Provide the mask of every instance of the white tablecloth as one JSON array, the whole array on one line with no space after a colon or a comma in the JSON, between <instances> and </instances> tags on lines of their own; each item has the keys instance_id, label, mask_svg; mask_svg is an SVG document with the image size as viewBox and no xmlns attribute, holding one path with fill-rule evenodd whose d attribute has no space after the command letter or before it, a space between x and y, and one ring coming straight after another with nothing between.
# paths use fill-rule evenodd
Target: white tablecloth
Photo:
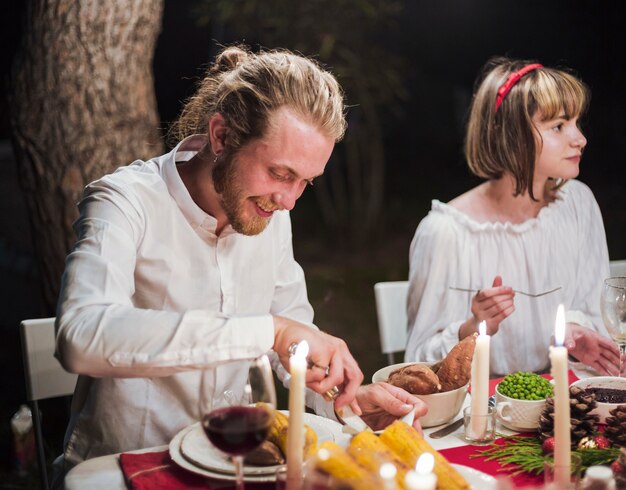
<instances>
[{"instance_id":1,"label":"white tablecloth","mask_svg":"<svg viewBox=\"0 0 626 490\"><path fill-rule=\"evenodd\" d=\"M66 490L127 490L119 463L119 454L113 454L88 460L74 467L67 475L65 479ZM464 438L464 427L462 426L449 435L439 439L431 439L428 435L444 426L425 429L424 434L428 442L437 450L460 446L467 444ZM133 453L154 452L167 450L169 446L159 446L131 452ZM497 431L503 434L514 434L498 423ZM469 404L469 395L465 398L464 407ZM223 486L232 486L233 482L225 482ZM457 417L462 416L462 411Z\"/></svg>"}]
</instances>

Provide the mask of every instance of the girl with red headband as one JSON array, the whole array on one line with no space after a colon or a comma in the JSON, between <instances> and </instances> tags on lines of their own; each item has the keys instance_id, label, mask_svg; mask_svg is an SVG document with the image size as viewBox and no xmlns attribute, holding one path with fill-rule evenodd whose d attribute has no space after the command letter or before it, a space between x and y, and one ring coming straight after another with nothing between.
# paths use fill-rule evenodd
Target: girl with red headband
<instances>
[{"instance_id":1,"label":"girl with red headband","mask_svg":"<svg viewBox=\"0 0 626 490\"><path fill-rule=\"evenodd\" d=\"M470 171L486 181L447 203L434 200L431 211L419 224L410 249L409 336L405 360L437 361L463 338L476 332L479 322L485 320L488 334L492 335L491 375L501 375L517 371L544 371L549 367L548 350L554 330L556 307L562 302L566 310L567 330L565 344L571 356L602 374L617 374L620 354L602 324L599 307L602 279L609 276L608 250L600 210L590 189L576 179L582 154L587 142L578 125L587 105L590 93L584 83L566 71L544 67L538 63L497 58L489 61L473 99L466 133L465 152Z\"/></svg>"}]
</instances>

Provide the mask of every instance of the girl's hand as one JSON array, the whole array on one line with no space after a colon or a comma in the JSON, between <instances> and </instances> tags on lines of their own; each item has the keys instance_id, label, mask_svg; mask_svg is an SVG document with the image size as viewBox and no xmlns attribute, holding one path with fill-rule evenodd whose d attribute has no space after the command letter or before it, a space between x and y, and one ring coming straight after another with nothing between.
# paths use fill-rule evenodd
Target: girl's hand
<instances>
[{"instance_id":1,"label":"girl's hand","mask_svg":"<svg viewBox=\"0 0 626 490\"><path fill-rule=\"evenodd\" d=\"M499 326L501 322L515 311L514 299L515 293L511 287L502 285L502 280L501 276L496 276L494 280L491 288L480 290L473 296L471 310L476 327L480 321L486 321L487 334L492 335L498 332Z\"/></svg>"},{"instance_id":2,"label":"girl's hand","mask_svg":"<svg viewBox=\"0 0 626 490\"><path fill-rule=\"evenodd\" d=\"M590 329L574 323L568 323L567 325L564 343L568 350L568 354L574 357L579 361L594 368L597 372L603 375L619 375L620 357L619 350L616 345L612 340L605 337Z\"/></svg>"}]
</instances>

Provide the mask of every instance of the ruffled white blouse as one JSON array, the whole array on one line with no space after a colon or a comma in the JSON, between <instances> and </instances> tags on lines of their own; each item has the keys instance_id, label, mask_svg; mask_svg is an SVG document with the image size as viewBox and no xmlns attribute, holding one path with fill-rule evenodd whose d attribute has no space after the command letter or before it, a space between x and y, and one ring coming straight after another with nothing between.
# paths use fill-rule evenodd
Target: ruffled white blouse
<instances>
[{"instance_id":1,"label":"ruffled white blouse","mask_svg":"<svg viewBox=\"0 0 626 490\"><path fill-rule=\"evenodd\" d=\"M602 323L599 304L602 280L609 275L609 259L601 213L591 190L583 183L572 179L562 187L556 200L541 210L537 217L518 224L496 222L479 223L450 205L433 200L431 211L419 224L410 249L410 260L408 310L408 339L405 360L435 361L445 356L458 341L458 331L461 324L471 316L471 300L474 293L457 291L449 287L480 289L491 287L495 275L503 276L503 284L528 293L538 293L561 287L556 292L537 298L516 294L515 311L501 323L498 333L491 338L491 375L502 375L520 370L539 371L549 368L548 350L554 330L556 310L559 303L563 303L566 310L566 319L608 335Z\"/></svg>"}]
</instances>

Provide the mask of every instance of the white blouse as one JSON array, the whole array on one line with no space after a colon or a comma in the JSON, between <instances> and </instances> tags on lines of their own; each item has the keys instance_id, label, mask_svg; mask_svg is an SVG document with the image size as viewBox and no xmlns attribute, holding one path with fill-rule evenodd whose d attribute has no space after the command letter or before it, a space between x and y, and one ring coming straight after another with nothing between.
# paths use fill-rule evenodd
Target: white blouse
<instances>
[{"instance_id":1,"label":"white blouse","mask_svg":"<svg viewBox=\"0 0 626 490\"><path fill-rule=\"evenodd\" d=\"M471 300L474 293L451 290L450 287L481 289L491 287L495 275L502 276L503 284L528 293L539 293L561 286L556 292L537 298L516 294L515 311L501 323L498 333L493 336L491 347L491 375L502 375L520 370L539 371L548 368L548 348L554 331L555 317L558 304L563 303L566 309L566 319L608 335L601 319L599 307L602 280L610 274L605 233L600 210L590 189L583 183L572 179L562 187L556 200L541 210L537 217L520 224L504 223L479 223L453 207L435 200L429 213L419 224L410 249L410 260L408 310L408 340L405 360L435 361L445 356L458 341L458 331L461 324L471 316Z\"/></svg>"}]
</instances>

